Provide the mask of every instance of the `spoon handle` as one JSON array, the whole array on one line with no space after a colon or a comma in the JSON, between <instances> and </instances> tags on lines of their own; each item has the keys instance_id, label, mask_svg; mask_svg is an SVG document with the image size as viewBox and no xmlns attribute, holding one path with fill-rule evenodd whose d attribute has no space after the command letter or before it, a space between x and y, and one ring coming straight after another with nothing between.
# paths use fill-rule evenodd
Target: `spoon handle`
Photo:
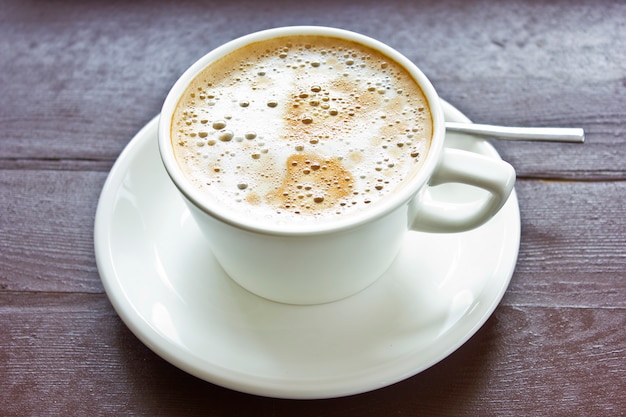
<instances>
[{"instance_id":1,"label":"spoon handle","mask_svg":"<svg viewBox=\"0 0 626 417\"><path fill-rule=\"evenodd\" d=\"M468 123L446 122L445 125L447 131L471 134L471 135L492 137L496 139L533 141L565 142L570 143L584 143L585 137L583 129L579 128L558 128L536 127L509 127Z\"/></svg>"}]
</instances>

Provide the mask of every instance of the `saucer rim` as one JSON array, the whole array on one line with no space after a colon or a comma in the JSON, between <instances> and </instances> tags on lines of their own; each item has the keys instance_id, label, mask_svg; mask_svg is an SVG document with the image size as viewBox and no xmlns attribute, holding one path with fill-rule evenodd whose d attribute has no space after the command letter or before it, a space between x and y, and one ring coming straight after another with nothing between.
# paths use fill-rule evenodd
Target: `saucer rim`
<instances>
[{"instance_id":1,"label":"saucer rim","mask_svg":"<svg viewBox=\"0 0 626 417\"><path fill-rule=\"evenodd\" d=\"M270 397L287 398L330 398L367 392L390 385L415 375L443 360L465 343L481 328L497 307L508 287L516 265L520 239L520 221L519 206L515 189L511 195L511 204L515 205L517 229L514 242L510 245L514 250L511 264L502 268L507 272L499 281L500 288L486 301L488 305L479 316L460 336L452 337L452 341L446 344L435 360L410 367L400 374L388 375L381 381L363 383L358 381L333 382L329 388L320 388L320 381L311 382L310 387L300 384L293 386L286 386L285 381L278 381L274 378L264 378L258 375L252 376L210 362L210 369L203 368L191 360L185 360L185 350L155 331L136 309L119 284L114 266L115 260L106 240L107 232L106 222L111 219L114 212L110 197L116 195L113 191L119 187L124 176L124 161L130 157L141 144L141 140L154 129L158 121L158 114L139 131L122 152L113 167L103 187L98 203L94 228L94 240L97 266L107 295L119 316L134 334L147 346L164 359L185 371L209 382L242 392ZM448 103L442 100L445 115L453 114L455 120L470 122L463 114ZM479 139L489 148L491 154L500 157L495 149L486 141Z\"/></svg>"}]
</instances>

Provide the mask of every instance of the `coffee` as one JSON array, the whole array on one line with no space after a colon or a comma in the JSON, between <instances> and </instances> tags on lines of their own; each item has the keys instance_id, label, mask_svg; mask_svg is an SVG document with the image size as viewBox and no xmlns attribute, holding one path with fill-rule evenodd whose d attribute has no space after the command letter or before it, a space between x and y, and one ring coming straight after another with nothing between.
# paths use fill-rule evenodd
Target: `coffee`
<instances>
[{"instance_id":1,"label":"coffee","mask_svg":"<svg viewBox=\"0 0 626 417\"><path fill-rule=\"evenodd\" d=\"M375 204L416 173L428 153L432 132L432 117L426 100L418 84L402 66L377 50L343 39L320 36L299 35L275 38L246 45L211 64L195 77L186 89L173 114L171 132L172 145L179 165L187 178L197 187L233 210L275 221L319 221L365 209Z\"/></svg>"}]
</instances>

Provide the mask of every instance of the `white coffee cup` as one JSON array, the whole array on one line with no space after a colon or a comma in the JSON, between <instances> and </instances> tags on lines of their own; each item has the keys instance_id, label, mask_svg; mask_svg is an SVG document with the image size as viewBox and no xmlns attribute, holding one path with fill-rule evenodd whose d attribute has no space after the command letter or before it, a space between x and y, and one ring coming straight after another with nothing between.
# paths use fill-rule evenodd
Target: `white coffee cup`
<instances>
[{"instance_id":1,"label":"white coffee cup","mask_svg":"<svg viewBox=\"0 0 626 417\"><path fill-rule=\"evenodd\" d=\"M423 73L408 59L387 45L360 34L335 28L302 26L278 28L254 33L229 42L210 52L195 63L178 79L164 102L159 123L159 147L163 163L171 179L181 193L198 225L207 237L208 247L228 275L243 287L255 294L274 301L296 304L314 304L335 301L357 293L376 281L389 267L400 250L405 234L410 230L444 233L465 231L478 227L493 217L506 202L514 186L516 172L508 163L473 153L444 147L445 127L442 107L436 91ZM416 79L428 102L433 122L433 134L429 152L417 174L406 180L407 184L387 196L375 206L352 215L338 217L336 221L317 223L267 223L239 215L203 193L185 177L174 156L170 134L174 110L183 92L200 71L226 54L253 42L290 35L314 35L343 38L373 48L401 64ZM452 182L481 188L487 191L485 198L472 203L451 203L434 199L429 191L431 187Z\"/></svg>"}]
</instances>

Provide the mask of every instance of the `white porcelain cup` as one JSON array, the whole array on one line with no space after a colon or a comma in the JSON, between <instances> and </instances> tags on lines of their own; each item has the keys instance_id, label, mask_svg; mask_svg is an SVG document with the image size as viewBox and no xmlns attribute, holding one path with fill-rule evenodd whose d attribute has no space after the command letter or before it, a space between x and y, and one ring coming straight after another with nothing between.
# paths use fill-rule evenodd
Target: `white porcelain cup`
<instances>
[{"instance_id":1,"label":"white porcelain cup","mask_svg":"<svg viewBox=\"0 0 626 417\"><path fill-rule=\"evenodd\" d=\"M369 286L389 268L400 249L406 233L410 230L444 233L465 231L480 226L494 216L506 201L514 186L516 172L508 163L473 153L444 147L445 128L442 106L435 90L427 78L412 62L389 46L365 36L344 30L322 27L284 27L254 33L227 43L210 52L195 63L178 79L164 102L159 123L159 144L162 161L175 186L179 189L193 216L206 236L209 249L229 276L252 293L274 301L296 304L313 304L329 302L350 296ZM198 73L217 59L249 43L289 35L317 35L342 38L374 48L402 65L416 80L428 101L433 121L433 135L430 150L418 173L407 180L407 184L387 196L374 206L354 215L338 217L336 221L309 224L265 223L241 216L205 195L185 178L174 157L170 135L173 112L184 90ZM436 200L430 192L431 187L450 182L486 189L485 197L472 203L453 203Z\"/></svg>"}]
</instances>

